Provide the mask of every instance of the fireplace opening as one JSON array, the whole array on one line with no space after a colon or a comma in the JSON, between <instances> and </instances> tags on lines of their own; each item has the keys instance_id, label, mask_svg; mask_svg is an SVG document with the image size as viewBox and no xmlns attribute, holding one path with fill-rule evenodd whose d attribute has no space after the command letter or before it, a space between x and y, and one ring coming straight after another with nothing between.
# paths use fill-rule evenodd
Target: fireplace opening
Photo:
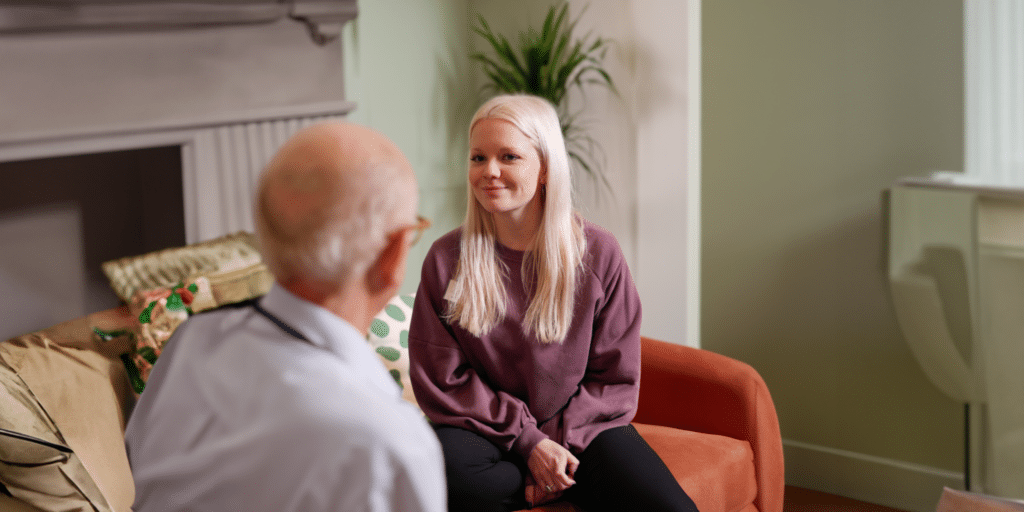
<instances>
[{"instance_id":1,"label":"fireplace opening","mask_svg":"<svg viewBox=\"0 0 1024 512\"><path fill-rule=\"evenodd\" d=\"M104 261L185 244L181 149L179 145L18 161L0 162L0 296L4 297L4 307L0 309L0 340L36 330L86 314L116 306L121 302L111 289L100 267Z\"/></svg>"}]
</instances>

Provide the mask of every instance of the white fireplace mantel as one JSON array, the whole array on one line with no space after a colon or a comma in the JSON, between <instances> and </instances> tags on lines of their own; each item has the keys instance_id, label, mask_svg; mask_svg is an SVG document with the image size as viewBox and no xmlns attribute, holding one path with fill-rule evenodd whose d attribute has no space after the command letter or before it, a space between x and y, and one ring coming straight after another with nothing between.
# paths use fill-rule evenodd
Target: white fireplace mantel
<instances>
[{"instance_id":1,"label":"white fireplace mantel","mask_svg":"<svg viewBox=\"0 0 1024 512\"><path fill-rule=\"evenodd\" d=\"M140 0L0 0L0 33L19 33L43 31L132 29L139 30L271 22L289 17L307 24L315 41L322 44L339 37L341 26L356 17L357 9L355 0L192 0L188 1Z\"/></svg>"},{"instance_id":2,"label":"white fireplace mantel","mask_svg":"<svg viewBox=\"0 0 1024 512\"><path fill-rule=\"evenodd\" d=\"M227 12L236 7L240 19L214 24L124 21L119 29L108 30L101 24L26 30L25 4L77 5L77 19L95 19L116 1L33 2L0 0L0 99L0 162L158 146L181 146L186 240L194 242L253 227L250 200L256 176L277 147L301 127L318 120L341 118L354 108L344 95L341 41L329 36L355 15L355 1L275 1L227 0L205 2ZM182 20L189 16L179 9L155 14L154 3L168 8L186 3L118 0L128 11ZM258 21L244 18L264 8L268 11L287 6L287 15ZM4 29L18 11L22 30ZM198 9L204 2L189 2Z\"/></svg>"}]
</instances>

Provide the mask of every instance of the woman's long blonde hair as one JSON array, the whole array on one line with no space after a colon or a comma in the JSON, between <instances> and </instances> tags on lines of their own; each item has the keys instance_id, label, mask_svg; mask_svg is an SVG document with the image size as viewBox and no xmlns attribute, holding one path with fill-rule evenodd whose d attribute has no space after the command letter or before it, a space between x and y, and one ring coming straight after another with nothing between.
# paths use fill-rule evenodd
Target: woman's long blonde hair
<instances>
[{"instance_id":1,"label":"woman's long blonde hair","mask_svg":"<svg viewBox=\"0 0 1024 512\"><path fill-rule=\"evenodd\" d=\"M546 99L528 95L503 95L490 99L479 108L470 123L469 134L481 119L500 119L512 123L532 142L540 156L542 168L547 170L547 182L537 192L541 197L543 212L537 235L526 252L521 271L528 294L532 294L523 322L524 329L543 343L559 343L564 340L572 323L576 290L586 244L583 228L573 209L569 160L556 111ZM449 302L445 317L448 322L455 322L474 335L483 336L505 318L506 309L503 277L509 270L498 257L496 250L496 232L492 216L477 202L470 182L468 189L467 211L461 241L461 253L454 277L445 296Z\"/></svg>"}]
</instances>

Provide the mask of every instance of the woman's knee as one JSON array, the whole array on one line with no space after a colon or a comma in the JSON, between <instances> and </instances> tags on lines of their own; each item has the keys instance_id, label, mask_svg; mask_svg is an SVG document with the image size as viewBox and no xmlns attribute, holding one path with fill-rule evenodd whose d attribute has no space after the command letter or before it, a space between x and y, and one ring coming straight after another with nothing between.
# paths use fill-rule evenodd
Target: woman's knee
<instances>
[{"instance_id":1,"label":"woman's knee","mask_svg":"<svg viewBox=\"0 0 1024 512\"><path fill-rule=\"evenodd\" d=\"M502 459L502 453L497 447L481 436L462 428L446 426L435 427L435 431L442 448L446 463L461 467L494 464Z\"/></svg>"},{"instance_id":2,"label":"woman's knee","mask_svg":"<svg viewBox=\"0 0 1024 512\"><path fill-rule=\"evenodd\" d=\"M505 459L501 450L481 436L463 429L452 427L440 427L436 429L444 454L449 497L449 510L499 511L507 509L507 504L515 499L521 492L523 484L523 473L517 465Z\"/></svg>"},{"instance_id":3,"label":"woman's knee","mask_svg":"<svg viewBox=\"0 0 1024 512\"><path fill-rule=\"evenodd\" d=\"M604 431L596 437L580 456L581 463L577 471L578 501L588 510L636 510L696 512L696 507L657 454L630 424Z\"/></svg>"}]
</instances>

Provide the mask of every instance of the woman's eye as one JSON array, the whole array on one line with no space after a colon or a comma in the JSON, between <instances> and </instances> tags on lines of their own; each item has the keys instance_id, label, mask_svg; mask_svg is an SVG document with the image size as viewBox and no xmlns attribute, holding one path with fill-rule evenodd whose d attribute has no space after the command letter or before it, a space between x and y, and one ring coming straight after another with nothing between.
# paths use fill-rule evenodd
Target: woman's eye
<instances>
[{"instance_id":1,"label":"woman's eye","mask_svg":"<svg viewBox=\"0 0 1024 512\"><path fill-rule=\"evenodd\" d=\"M513 161L519 159L519 156L514 154L509 153L507 154L502 155L502 159L506 161Z\"/></svg>"},{"instance_id":2,"label":"woman's eye","mask_svg":"<svg viewBox=\"0 0 1024 512\"><path fill-rule=\"evenodd\" d=\"M473 155L470 157L470 161L473 162L477 163L481 162L485 160L483 156L481 155Z\"/></svg>"}]
</instances>

